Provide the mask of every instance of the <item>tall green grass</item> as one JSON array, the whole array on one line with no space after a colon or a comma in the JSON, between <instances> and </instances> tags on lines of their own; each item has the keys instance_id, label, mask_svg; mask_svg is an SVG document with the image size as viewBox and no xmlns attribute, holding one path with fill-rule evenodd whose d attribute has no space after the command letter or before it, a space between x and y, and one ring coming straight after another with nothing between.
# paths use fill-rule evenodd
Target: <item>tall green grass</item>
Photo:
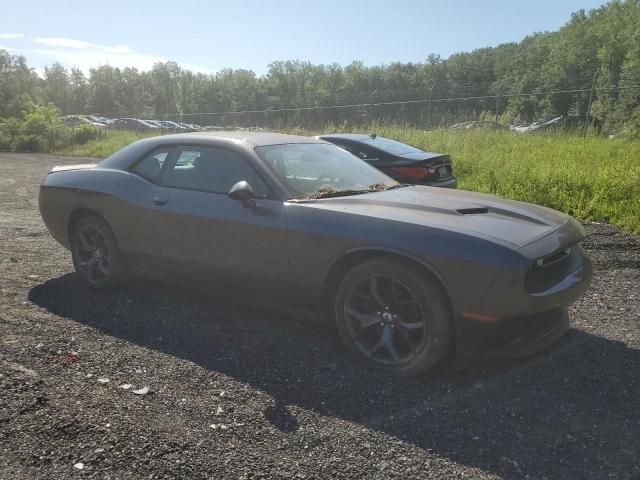
<instances>
[{"instance_id":1,"label":"tall green grass","mask_svg":"<svg viewBox=\"0 0 640 480\"><path fill-rule=\"evenodd\" d=\"M101 159L105 158L116 151L133 142L140 139L156 135L155 133L149 132L141 132L114 130L107 130L105 135L81 145L73 145L55 151L54 153L64 155L90 157Z\"/></svg>"},{"instance_id":2,"label":"tall green grass","mask_svg":"<svg viewBox=\"0 0 640 480\"><path fill-rule=\"evenodd\" d=\"M495 194L504 197L547 206L585 220L611 223L640 234L640 142L621 139L609 139L597 136L583 137L561 134L539 134L517 135L510 132L476 131L441 131L428 133L403 129L378 129L378 134L391 137L429 151L439 151L451 154L455 172L459 179L459 188Z\"/></svg>"},{"instance_id":3,"label":"tall green grass","mask_svg":"<svg viewBox=\"0 0 640 480\"><path fill-rule=\"evenodd\" d=\"M546 133L517 135L507 131L426 131L394 126L377 125L358 129L356 131L374 132L382 136L397 139L428 151L445 152L452 156L455 173L459 180L459 188L495 194L504 197L544 205L564 212L583 220L605 222L619 226L631 232L640 233L640 141L620 138L609 139L598 136L583 137L560 133ZM109 132L107 138L89 142L85 145L67 148L59 153L103 158L143 136L132 132ZM322 133L297 129L288 132L306 135ZM327 131L349 131L345 126Z\"/></svg>"}]
</instances>

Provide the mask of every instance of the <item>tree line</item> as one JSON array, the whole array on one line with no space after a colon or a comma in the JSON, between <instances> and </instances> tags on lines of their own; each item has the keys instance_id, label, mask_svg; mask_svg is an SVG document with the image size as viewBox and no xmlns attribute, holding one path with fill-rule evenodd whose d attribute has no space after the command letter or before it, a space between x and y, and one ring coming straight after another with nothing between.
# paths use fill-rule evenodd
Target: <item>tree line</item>
<instances>
[{"instance_id":1,"label":"tree line","mask_svg":"<svg viewBox=\"0 0 640 480\"><path fill-rule=\"evenodd\" d=\"M493 118L505 123L529 122L561 115L584 117L591 101L590 121L600 129L612 131L626 127L636 129L640 123L640 36L640 0L616 0L594 10L575 12L559 31L532 34L519 42L454 54L445 59L435 54L428 55L424 62L366 66L357 60L349 65L314 65L305 61L277 61L270 64L266 73L260 76L247 69L224 69L214 74L197 73L182 68L174 62L156 63L150 71L104 65L91 69L88 76L76 68L68 69L58 64L46 67L42 77L27 65L25 58L0 50L0 117L24 117L38 105L53 103L62 114L99 114L116 117L169 118L188 117L193 122L216 125L225 122L259 124L270 116L280 118L281 109L359 104L365 106L339 109L331 108L282 113L282 121L300 125L386 120L428 127L478 118ZM259 111L274 112L217 116L193 115L204 112ZM420 103L370 106L375 104L416 100L428 100Z\"/></svg>"}]
</instances>

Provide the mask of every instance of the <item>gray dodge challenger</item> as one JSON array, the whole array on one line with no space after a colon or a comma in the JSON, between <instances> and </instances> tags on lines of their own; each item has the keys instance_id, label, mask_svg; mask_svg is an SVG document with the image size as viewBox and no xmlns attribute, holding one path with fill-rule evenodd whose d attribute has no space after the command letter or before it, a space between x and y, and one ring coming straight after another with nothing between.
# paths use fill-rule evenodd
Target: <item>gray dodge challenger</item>
<instances>
[{"instance_id":1,"label":"gray dodge challenger","mask_svg":"<svg viewBox=\"0 0 640 480\"><path fill-rule=\"evenodd\" d=\"M41 215L52 236L71 251L76 274L91 288L112 288L130 274L145 275L213 289L231 288L247 297L257 296L324 313L334 323L347 349L361 362L399 376L420 375L453 349L467 355L525 356L548 346L569 330L567 307L583 293L591 280L591 263L580 244L584 237L583 227L571 217L547 208L471 192L401 184L344 150L323 140L269 133L207 132L161 136L134 142L96 165L54 167L41 184L39 203Z\"/></svg>"}]
</instances>

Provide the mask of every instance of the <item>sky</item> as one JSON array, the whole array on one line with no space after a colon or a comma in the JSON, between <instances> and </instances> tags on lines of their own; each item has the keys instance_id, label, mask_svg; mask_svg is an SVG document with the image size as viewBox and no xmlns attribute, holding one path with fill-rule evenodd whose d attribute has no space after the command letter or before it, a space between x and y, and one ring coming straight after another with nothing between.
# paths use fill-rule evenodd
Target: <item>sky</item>
<instances>
[{"instance_id":1,"label":"sky","mask_svg":"<svg viewBox=\"0 0 640 480\"><path fill-rule=\"evenodd\" d=\"M42 72L45 66L56 62L88 72L91 67L107 64L120 67L129 66L148 71L155 62L171 60L190 70L213 74L223 68L250 69L260 75L266 73L269 63L279 60L303 60L318 64L348 64L357 59L369 66L397 62L423 62L432 51L445 59L453 53L520 40L531 33L556 30L568 21L573 11L596 8L607 2L596 0L326 0L312 2L304 0L170 0L101 0L0 0L0 48L26 57L29 65Z\"/></svg>"}]
</instances>

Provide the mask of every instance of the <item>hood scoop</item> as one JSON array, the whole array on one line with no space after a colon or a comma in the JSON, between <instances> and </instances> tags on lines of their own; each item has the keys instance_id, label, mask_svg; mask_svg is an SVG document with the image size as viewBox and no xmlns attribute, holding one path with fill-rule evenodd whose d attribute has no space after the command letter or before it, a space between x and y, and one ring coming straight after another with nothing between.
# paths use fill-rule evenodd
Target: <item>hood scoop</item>
<instances>
[{"instance_id":1,"label":"hood scoop","mask_svg":"<svg viewBox=\"0 0 640 480\"><path fill-rule=\"evenodd\" d=\"M459 213L465 215L485 214L489 211L487 207L473 207L469 208L462 208L455 210Z\"/></svg>"}]
</instances>

